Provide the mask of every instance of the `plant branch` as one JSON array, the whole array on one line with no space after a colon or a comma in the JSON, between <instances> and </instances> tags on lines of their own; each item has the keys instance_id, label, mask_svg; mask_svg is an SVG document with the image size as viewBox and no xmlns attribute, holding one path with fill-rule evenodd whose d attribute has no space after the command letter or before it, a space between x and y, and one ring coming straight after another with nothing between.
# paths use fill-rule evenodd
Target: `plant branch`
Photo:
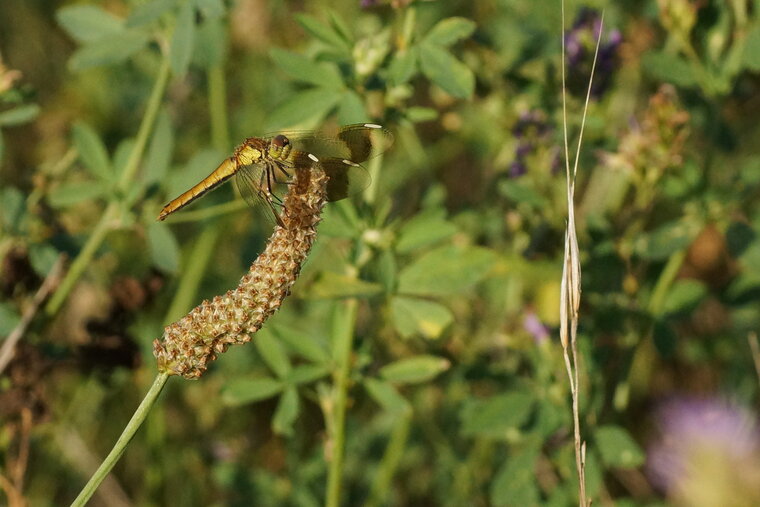
<instances>
[{"instance_id":1,"label":"plant branch","mask_svg":"<svg viewBox=\"0 0 760 507\"><path fill-rule=\"evenodd\" d=\"M332 455L329 462L326 507L340 507L340 490L343 472L345 444L345 423L347 396L350 373L350 362L353 338L358 305L356 299L350 299L338 306L335 317L333 350L336 367L333 376L332 411L326 415L331 418L331 422L328 426L331 430L331 447Z\"/></svg>"},{"instance_id":2,"label":"plant branch","mask_svg":"<svg viewBox=\"0 0 760 507\"><path fill-rule=\"evenodd\" d=\"M155 403L165 384L168 379L169 375L165 373L159 373L153 383L148 392L138 407L111 451L71 505L74 507L79 507L84 506L124 452L127 445L134 436Z\"/></svg>"}]
</instances>

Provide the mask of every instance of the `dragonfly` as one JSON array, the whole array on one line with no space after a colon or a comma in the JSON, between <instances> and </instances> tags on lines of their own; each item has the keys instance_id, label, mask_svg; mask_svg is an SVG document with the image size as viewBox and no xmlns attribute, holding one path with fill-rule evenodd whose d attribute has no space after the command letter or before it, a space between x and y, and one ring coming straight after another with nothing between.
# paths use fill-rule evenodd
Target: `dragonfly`
<instances>
[{"instance_id":1,"label":"dragonfly","mask_svg":"<svg viewBox=\"0 0 760 507\"><path fill-rule=\"evenodd\" d=\"M326 192L328 202L338 201L363 190L371 183L369 173L361 164L387 150L393 142L393 134L378 124L363 123L344 126L334 135L326 135L312 131L281 132L269 136L248 138L234 150L234 154L226 159L204 179L165 205L157 217L159 221L186 206L230 179L234 179L240 193L249 204L258 208L263 205L271 211L275 221L282 226L276 209L283 204L276 190L291 182L297 171L320 167L328 177Z\"/></svg>"}]
</instances>

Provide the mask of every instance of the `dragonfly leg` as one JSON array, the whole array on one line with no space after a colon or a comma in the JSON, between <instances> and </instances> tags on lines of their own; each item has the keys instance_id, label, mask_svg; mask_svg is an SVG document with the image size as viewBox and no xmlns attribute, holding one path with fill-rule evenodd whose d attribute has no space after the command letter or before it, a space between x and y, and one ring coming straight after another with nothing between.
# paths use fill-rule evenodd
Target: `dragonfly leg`
<instances>
[{"instance_id":1,"label":"dragonfly leg","mask_svg":"<svg viewBox=\"0 0 760 507\"><path fill-rule=\"evenodd\" d=\"M267 204L278 226L284 227L284 224L281 219L277 211L276 205L282 205L279 203L275 203L272 201L272 197L276 197L274 194L261 192L261 195L263 199Z\"/></svg>"}]
</instances>

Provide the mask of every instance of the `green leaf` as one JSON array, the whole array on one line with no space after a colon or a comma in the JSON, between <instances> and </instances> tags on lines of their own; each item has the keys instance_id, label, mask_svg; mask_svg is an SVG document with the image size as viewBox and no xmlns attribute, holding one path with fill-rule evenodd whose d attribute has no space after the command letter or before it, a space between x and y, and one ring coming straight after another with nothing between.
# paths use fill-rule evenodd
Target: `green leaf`
<instances>
[{"instance_id":1,"label":"green leaf","mask_svg":"<svg viewBox=\"0 0 760 507\"><path fill-rule=\"evenodd\" d=\"M485 277L496 260L496 254L491 250L481 247L446 245L430 251L402 270L399 276L399 285L398 292L405 295L428 295L433 296L453 294L459 294L477 283Z\"/></svg>"},{"instance_id":2,"label":"green leaf","mask_svg":"<svg viewBox=\"0 0 760 507\"><path fill-rule=\"evenodd\" d=\"M609 425L600 427L595 431L594 436L595 444L601 455L603 461L606 467L626 468L627 469L637 468L643 464L645 456L641 449L626 430L618 426Z\"/></svg>"},{"instance_id":3,"label":"green leaf","mask_svg":"<svg viewBox=\"0 0 760 507\"><path fill-rule=\"evenodd\" d=\"M366 122L368 118L364 103L360 96L354 90L344 90L343 95L338 108L337 119L339 123L345 125Z\"/></svg>"},{"instance_id":4,"label":"green leaf","mask_svg":"<svg viewBox=\"0 0 760 507\"><path fill-rule=\"evenodd\" d=\"M444 358L430 355L419 355L397 361L389 364L380 369L380 374L384 380L395 383L410 384L425 382L432 379L450 367L450 361Z\"/></svg>"},{"instance_id":5,"label":"green leaf","mask_svg":"<svg viewBox=\"0 0 760 507\"><path fill-rule=\"evenodd\" d=\"M4 302L0 302L0 341L5 338L13 331L20 321L20 315L16 312L15 308L8 303Z\"/></svg>"},{"instance_id":6,"label":"green leaf","mask_svg":"<svg viewBox=\"0 0 760 507\"><path fill-rule=\"evenodd\" d=\"M283 380L289 384L294 385L309 383L324 377L330 373L330 369L324 365L310 365L299 365L293 368Z\"/></svg>"},{"instance_id":7,"label":"green leaf","mask_svg":"<svg viewBox=\"0 0 760 507\"><path fill-rule=\"evenodd\" d=\"M86 201L98 199L107 194L108 187L101 182L95 181L81 181L83 182L64 183L53 189L48 196L48 201L51 206L55 208L64 208Z\"/></svg>"},{"instance_id":8,"label":"green leaf","mask_svg":"<svg viewBox=\"0 0 760 507\"><path fill-rule=\"evenodd\" d=\"M390 80L396 85L402 85L409 81L416 72L419 53L416 47L409 48L395 53L388 69Z\"/></svg>"},{"instance_id":9,"label":"green leaf","mask_svg":"<svg viewBox=\"0 0 760 507\"><path fill-rule=\"evenodd\" d=\"M528 185L519 182L515 180L502 180L498 186L499 192L504 196L519 204L526 204L535 208L546 208L549 204L547 199Z\"/></svg>"},{"instance_id":10,"label":"green leaf","mask_svg":"<svg viewBox=\"0 0 760 507\"><path fill-rule=\"evenodd\" d=\"M314 85L329 89L340 89L344 88L344 84L338 70L334 64L330 63L314 61L303 55L277 48L272 48L269 53L272 60L280 69L293 79L297 81L314 84Z\"/></svg>"},{"instance_id":11,"label":"green leaf","mask_svg":"<svg viewBox=\"0 0 760 507\"><path fill-rule=\"evenodd\" d=\"M432 44L419 44L420 63L423 74L435 84L454 97L467 98L471 97L474 91L474 75L470 69L450 54L447 50Z\"/></svg>"},{"instance_id":12,"label":"green leaf","mask_svg":"<svg viewBox=\"0 0 760 507\"><path fill-rule=\"evenodd\" d=\"M282 325L278 325L273 328L276 336L280 338L292 352L314 363L325 363L329 361L330 357L326 345L313 336L309 328L301 329L294 327L286 327Z\"/></svg>"},{"instance_id":13,"label":"green leaf","mask_svg":"<svg viewBox=\"0 0 760 507\"><path fill-rule=\"evenodd\" d=\"M404 223L398 234L398 240L396 244L396 251L403 254L408 253L420 248L430 246L446 239L455 234L458 230L457 226L445 219L446 212L441 208L436 208L431 210L420 213Z\"/></svg>"},{"instance_id":14,"label":"green leaf","mask_svg":"<svg viewBox=\"0 0 760 507\"><path fill-rule=\"evenodd\" d=\"M48 244L43 243L41 244L31 244L29 247L29 258L31 266L40 277L44 277L48 275L52 269L60 254L56 248Z\"/></svg>"},{"instance_id":15,"label":"green leaf","mask_svg":"<svg viewBox=\"0 0 760 507\"><path fill-rule=\"evenodd\" d=\"M383 289L381 285L361 280L351 276L344 275L329 271L323 271L319 276L315 282L309 288L307 295L309 298L320 299L326 299L356 297L370 297L381 293Z\"/></svg>"},{"instance_id":16,"label":"green leaf","mask_svg":"<svg viewBox=\"0 0 760 507\"><path fill-rule=\"evenodd\" d=\"M158 114L150 143L147 152L145 164L145 173L146 185L163 181L167 173L172 156L174 141L174 134L170 117L166 110L162 109Z\"/></svg>"},{"instance_id":17,"label":"green leaf","mask_svg":"<svg viewBox=\"0 0 760 507\"><path fill-rule=\"evenodd\" d=\"M401 336L407 338L417 335L430 339L439 338L443 332L454 320L453 315L448 308L436 302L414 298L395 296L391 302L391 307L394 325Z\"/></svg>"},{"instance_id":18,"label":"green leaf","mask_svg":"<svg viewBox=\"0 0 760 507\"><path fill-rule=\"evenodd\" d=\"M40 113L40 107L36 104L26 104L0 113L0 127L10 127L26 123L34 119Z\"/></svg>"},{"instance_id":19,"label":"green leaf","mask_svg":"<svg viewBox=\"0 0 760 507\"><path fill-rule=\"evenodd\" d=\"M405 113L407 119L413 123L418 123L431 121L435 120L439 117L439 113L436 109L425 107L412 106L406 109Z\"/></svg>"},{"instance_id":20,"label":"green leaf","mask_svg":"<svg viewBox=\"0 0 760 507\"><path fill-rule=\"evenodd\" d=\"M262 358L269 368L280 378L285 378L291 370L291 366L290 361L282 346L269 330L263 329L257 333L254 342Z\"/></svg>"},{"instance_id":21,"label":"green leaf","mask_svg":"<svg viewBox=\"0 0 760 507\"><path fill-rule=\"evenodd\" d=\"M634 245L635 251L638 255L645 259L652 260L663 260L667 258L671 255L689 246L695 235L696 231L691 227L680 221L673 221L663 225L651 232L639 235Z\"/></svg>"},{"instance_id":22,"label":"green leaf","mask_svg":"<svg viewBox=\"0 0 760 507\"><path fill-rule=\"evenodd\" d=\"M274 414L272 421L272 428L275 434L290 436L293 434L293 424L297 417L299 410L299 402L297 392L294 387L289 387L283 393Z\"/></svg>"},{"instance_id":23,"label":"green leaf","mask_svg":"<svg viewBox=\"0 0 760 507\"><path fill-rule=\"evenodd\" d=\"M195 25L195 10L192 2L185 2L181 7L178 14L170 48L170 63L173 74L177 77L182 77L187 71L190 62L194 47Z\"/></svg>"},{"instance_id":24,"label":"green leaf","mask_svg":"<svg viewBox=\"0 0 760 507\"><path fill-rule=\"evenodd\" d=\"M20 232L21 228L21 223L26 213L26 200L21 191L14 187L9 186L4 188L0 188L0 223L2 223L6 231Z\"/></svg>"},{"instance_id":25,"label":"green leaf","mask_svg":"<svg viewBox=\"0 0 760 507\"><path fill-rule=\"evenodd\" d=\"M105 182L109 182L113 180L113 172L107 151L105 146L98 135L88 124L80 121L73 126L73 143L79 153L79 157L85 166L94 177Z\"/></svg>"},{"instance_id":26,"label":"green leaf","mask_svg":"<svg viewBox=\"0 0 760 507\"><path fill-rule=\"evenodd\" d=\"M520 426L524 424L531 414L536 400L530 392L513 391L505 394L490 397L486 399L472 400L467 401L461 410L460 417L462 424L462 434L469 436L481 436L497 438L504 438L518 431Z\"/></svg>"},{"instance_id":27,"label":"green leaf","mask_svg":"<svg viewBox=\"0 0 760 507\"><path fill-rule=\"evenodd\" d=\"M356 208L349 198L333 203L323 209L323 221L320 225L319 231L321 235L332 237L348 239L359 238L363 232L361 220L357 213Z\"/></svg>"},{"instance_id":28,"label":"green leaf","mask_svg":"<svg viewBox=\"0 0 760 507\"><path fill-rule=\"evenodd\" d=\"M684 59L677 55L661 52L649 52L644 54L642 61L643 68L656 80L672 83L678 86L687 87L691 87L696 85L697 81L691 65Z\"/></svg>"},{"instance_id":29,"label":"green leaf","mask_svg":"<svg viewBox=\"0 0 760 507\"><path fill-rule=\"evenodd\" d=\"M226 57L227 52L228 40L227 30L223 19L217 18L205 18L197 30L197 36L192 57L192 61L201 68L209 69L215 66L222 65Z\"/></svg>"},{"instance_id":30,"label":"green leaf","mask_svg":"<svg viewBox=\"0 0 760 507\"><path fill-rule=\"evenodd\" d=\"M281 392L284 387L284 383L282 381L267 377L252 379L240 379L229 381L226 386L222 389L222 399L225 404L235 406L254 402L270 398Z\"/></svg>"},{"instance_id":31,"label":"green leaf","mask_svg":"<svg viewBox=\"0 0 760 507\"><path fill-rule=\"evenodd\" d=\"M506 458L503 465L496 474L491 484L490 497L493 506L520 506L529 507L542 505L536 478L536 463L539 453L538 449L530 447L509 454Z\"/></svg>"},{"instance_id":32,"label":"green leaf","mask_svg":"<svg viewBox=\"0 0 760 507\"><path fill-rule=\"evenodd\" d=\"M366 378L363 383L365 388L372 399L380 405L385 410L392 413L405 414L409 413L412 409L410 403L401 395L398 392L394 386L387 382L371 378Z\"/></svg>"},{"instance_id":33,"label":"green leaf","mask_svg":"<svg viewBox=\"0 0 760 507\"><path fill-rule=\"evenodd\" d=\"M147 233L149 250L153 264L162 271L169 273L174 273L178 272L180 259L180 249L177 241L169 226L162 222L152 222L148 227Z\"/></svg>"},{"instance_id":34,"label":"green leaf","mask_svg":"<svg viewBox=\"0 0 760 507\"><path fill-rule=\"evenodd\" d=\"M124 21L99 7L92 5L74 5L59 9L56 13L56 19L63 29L73 38L79 42L92 42L117 33L124 28Z\"/></svg>"},{"instance_id":35,"label":"green leaf","mask_svg":"<svg viewBox=\"0 0 760 507\"><path fill-rule=\"evenodd\" d=\"M707 288L704 283L693 279L682 279L674 282L667 294L664 303L664 313L668 314L672 314L692 311L707 294Z\"/></svg>"},{"instance_id":36,"label":"green leaf","mask_svg":"<svg viewBox=\"0 0 760 507\"><path fill-rule=\"evenodd\" d=\"M436 44L442 46L449 46L468 37L474 32L476 25L475 21L460 17L451 17L440 21L432 28L424 38L424 43Z\"/></svg>"},{"instance_id":37,"label":"green leaf","mask_svg":"<svg viewBox=\"0 0 760 507\"><path fill-rule=\"evenodd\" d=\"M330 25L337 34L347 43L349 47L353 45L353 36L351 30L340 15L334 9L328 9L327 12L329 19Z\"/></svg>"},{"instance_id":38,"label":"green leaf","mask_svg":"<svg viewBox=\"0 0 760 507\"><path fill-rule=\"evenodd\" d=\"M748 33L745 39L743 58L743 62L745 67L755 72L760 71L760 25L756 24Z\"/></svg>"},{"instance_id":39,"label":"green leaf","mask_svg":"<svg viewBox=\"0 0 760 507\"><path fill-rule=\"evenodd\" d=\"M321 88L312 88L296 93L280 104L270 115L270 127L274 129L292 127L315 120L320 120L330 112L339 102L344 95L339 91L334 89L327 89Z\"/></svg>"},{"instance_id":40,"label":"green leaf","mask_svg":"<svg viewBox=\"0 0 760 507\"><path fill-rule=\"evenodd\" d=\"M126 27L135 27L145 25L151 23L159 18L177 5L178 0L151 0L134 8L126 22Z\"/></svg>"},{"instance_id":41,"label":"green leaf","mask_svg":"<svg viewBox=\"0 0 760 507\"><path fill-rule=\"evenodd\" d=\"M133 55L147 46L151 39L151 34L136 30L126 30L84 45L74 52L68 63L69 69L75 72L98 66L112 65L124 62Z\"/></svg>"},{"instance_id":42,"label":"green leaf","mask_svg":"<svg viewBox=\"0 0 760 507\"><path fill-rule=\"evenodd\" d=\"M322 23L310 16L306 15L299 15L295 17L297 21L308 33L342 53L350 53L351 47L350 42L343 37L343 35L333 28Z\"/></svg>"}]
</instances>

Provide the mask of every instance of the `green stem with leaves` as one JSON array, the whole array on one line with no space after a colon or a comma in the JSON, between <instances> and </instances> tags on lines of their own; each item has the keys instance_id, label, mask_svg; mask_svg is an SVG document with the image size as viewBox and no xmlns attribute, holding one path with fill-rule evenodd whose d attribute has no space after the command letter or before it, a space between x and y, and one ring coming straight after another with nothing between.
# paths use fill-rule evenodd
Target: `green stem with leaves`
<instances>
[{"instance_id":1,"label":"green stem with leaves","mask_svg":"<svg viewBox=\"0 0 760 507\"><path fill-rule=\"evenodd\" d=\"M77 497L72 503L72 507L79 507L85 505L114 466L124 452L128 444L134 436L146 417L152 407L155 403L169 376L164 373L157 374L157 376L145 397L138 407L109 454L104 460Z\"/></svg>"},{"instance_id":2,"label":"green stem with leaves","mask_svg":"<svg viewBox=\"0 0 760 507\"><path fill-rule=\"evenodd\" d=\"M329 465L328 474L326 507L338 507L340 503L340 489L343 475L345 443L345 423L347 399L349 385L352 345L358 306L357 299L350 299L337 306L334 318L333 333L333 359L335 363L335 369L333 373L332 410L326 414L330 419L328 426L331 431L331 457Z\"/></svg>"},{"instance_id":3,"label":"green stem with leaves","mask_svg":"<svg viewBox=\"0 0 760 507\"><path fill-rule=\"evenodd\" d=\"M69 270L56 291L49 301L45 309L47 315L52 316L58 312L72 289L90 263L111 228L118 219L121 209L120 202L116 198L110 201L82 249L70 266ZM168 59L164 58L159 69L137 136L136 141L121 177L118 182L116 195L123 195L129 187L137 173L165 91L167 86L170 74L170 68Z\"/></svg>"}]
</instances>

